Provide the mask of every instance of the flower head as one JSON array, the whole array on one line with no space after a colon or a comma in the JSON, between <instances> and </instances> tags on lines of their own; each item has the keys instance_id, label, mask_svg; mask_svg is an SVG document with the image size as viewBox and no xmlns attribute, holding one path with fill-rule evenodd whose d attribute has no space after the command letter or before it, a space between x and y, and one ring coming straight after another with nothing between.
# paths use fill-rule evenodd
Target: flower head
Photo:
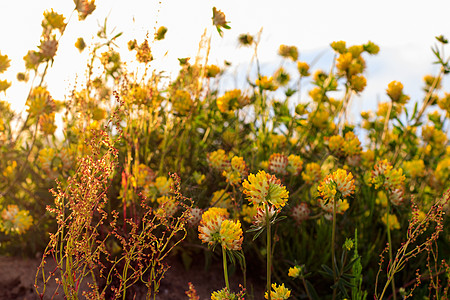
<instances>
[{"instance_id":1,"label":"flower head","mask_svg":"<svg viewBox=\"0 0 450 300\"><path fill-rule=\"evenodd\" d=\"M208 243L208 245L213 246L216 242L220 242L220 231L221 225L224 220L228 218L229 214L226 209L213 207L207 210L207 211L203 213L198 229L199 233L199 239L202 240L202 243Z\"/></svg>"},{"instance_id":2,"label":"flower head","mask_svg":"<svg viewBox=\"0 0 450 300\"><path fill-rule=\"evenodd\" d=\"M277 153L270 155L268 169L271 172L282 175L287 175L287 169L289 162L288 157L282 154Z\"/></svg>"},{"instance_id":3,"label":"flower head","mask_svg":"<svg viewBox=\"0 0 450 300\"><path fill-rule=\"evenodd\" d=\"M291 209L291 214L292 218L296 221L297 224L299 224L303 221L307 220L308 219L310 214L310 210L307 203L303 202L298 204Z\"/></svg>"},{"instance_id":4,"label":"flower head","mask_svg":"<svg viewBox=\"0 0 450 300\"><path fill-rule=\"evenodd\" d=\"M231 160L231 162L230 167L224 170L222 174L231 185L235 185L241 182L242 178L247 176L248 172L247 169L248 169L246 164L242 157L234 156Z\"/></svg>"},{"instance_id":5,"label":"flower head","mask_svg":"<svg viewBox=\"0 0 450 300\"><path fill-rule=\"evenodd\" d=\"M289 268L288 272L288 276L293 278L297 278L302 274L303 270L303 266L294 265L296 266Z\"/></svg>"},{"instance_id":6,"label":"flower head","mask_svg":"<svg viewBox=\"0 0 450 300\"><path fill-rule=\"evenodd\" d=\"M321 173L321 166L316 163L310 163L306 165L305 169L302 173L302 177L306 184L313 184L317 182L321 179L322 174Z\"/></svg>"},{"instance_id":7,"label":"flower head","mask_svg":"<svg viewBox=\"0 0 450 300\"><path fill-rule=\"evenodd\" d=\"M230 164L230 161L227 154L226 153L222 148L218 150L207 154L207 160L210 166L215 169L222 171L229 168Z\"/></svg>"},{"instance_id":8,"label":"flower head","mask_svg":"<svg viewBox=\"0 0 450 300\"><path fill-rule=\"evenodd\" d=\"M222 247L231 250L239 250L242 248L243 234L240 221L239 220L235 221L230 220L226 219L221 224L220 231L220 235L221 243Z\"/></svg>"},{"instance_id":9,"label":"flower head","mask_svg":"<svg viewBox=\"0 0 450 300\"><path fill-rule=\"evenodd\" d=\"M303 161L301 160L300 156L291 154L288 158L288 162L287 171L291 174L295 176L299 175L301 173L303 165Z\"/></svg>"},{"instance_id":10,"label":"flower head","mask_svg":"<svg viewBox=\"0 0 450 300\"><path fill-rule=\"evenodd\" d=\"M278 52L279 55L285 58L288 58L294 61L294 62L297 61L299 55L298 50L299 49L295 46L280 45Z\"/></svg>"},{"instance_id":11,"label":"flower head","mask_svg":"<svg viewBox=\"0 0 450 300\"><path fill-rule=\"evenodd\" d=\"M33 218L29 214L28 210L19 210L19 207L16 205L9 205L4 209L2 210L1 215L2 220L0 222L0 230L7 234L14 233L21 234L28 230L32 226Z\"/></svg>"},{"instance_id":12,"label":"flower head","mask_svg":"<svg viewBox=\"0 0 450 300\"><path fill-rule=\"evenodd\" d=\"M285 284L278 285L275 283L272 284L272 289L270 292L270 296L272 300L284 300L289 298L290 296L291 291L283 285ZM268 294L268 292L266 292L265 295L265 299L269 299Z\"/></svg>"},{"instance_id":13,"label":"flower head","mask_svg":"<svg viewBox=\"0 0 450 300\"><path fill-rule=\"evenodd\" d=\"M348 209L349 205L345 198L353 193L355 189L353 175L345 170L339 168L338 170L326 176L324 180L320 184L318 188L319 193L321 197L319 201L320 206L327 212L332 212L333 210L334 201L336 201L336 208L338 213L342 213Z\"/></svg>"},{"instance_id":14,"label":"flower head","mask_svg":"<svg viewBox=\"0 0 450 300\"><path fill-rule=\"evenodd\" d=\"M264 203L269 203L275 206L277 209L284 206L287 202L289 193L286 189L281 183L281 181L274 176L269 174L264 171L259 171L256 175L252 174L249 175L247 180L243 182L244 191L243 192L247 197L249 201L253 202L254 205L258 205Z\"/></svg>"}]
</instances>

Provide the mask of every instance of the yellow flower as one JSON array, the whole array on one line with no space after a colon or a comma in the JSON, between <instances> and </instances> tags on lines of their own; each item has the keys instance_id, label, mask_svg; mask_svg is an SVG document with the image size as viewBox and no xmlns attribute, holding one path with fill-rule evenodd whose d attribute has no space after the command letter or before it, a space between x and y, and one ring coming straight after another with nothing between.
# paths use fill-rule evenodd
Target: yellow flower
<instances>
[{"instance_id":1,"label":"yellow flower","mask_svg":"<svg viewBox=\"0 0 450 300\"><path fill-rule=\"evenodd\" d=\"M343 53L338 56L336 60L336 68L341 72L339 73L343 73L347 72L353 60L352 54L350 53Z\"/></svg>"},{"instance_id":2,"label":"yellow flower","mask_svg":"<svg viewBox=\"0 0 450 300\"><path fill-rule=\"evenodd\" d=\"M44 113L50 113L54 110L55 106L54 102L52 99L50 94L46 88L42 87L37 87L32 90L27 101L27 105L28 107L27 111L31 117L38 116Z\"/></svg>"},{"instance_id":3,"label":"yellow flower","mask_svg":"<svg viewBox=\"0 0 450 300\"><path fill-rule=\"evenodd\" d=\"M343 137L338 135L333 135L335 136L330 137L328 143L328 147L330 150L332 152L336 154L340 154L345 142Z\"/></svg>"},{"instance_id":4,"label":"yellow flower","mask_svg":"<svg viewBox=\"0 0 450 300\"><path fill-rule=\"evenodd\" d=\"M257 78L255 84L260 87L264 90L275 91L278 89L278 86L274 84L273 79L273 77L271 77L263 76L258 79Z\"/></svg>"},{"instance_id":5,"label":"yellow flower","mask_svg":"<svg viewBox=\"0 0 450 300\"><path fill-rule=\"evenodd\" d=\"M290 76L288 72L282 67L281 67L275 72L274 77L276 81L280 86L284 86L288 84L290 80Z\"/></svg>"},{"instance_id":6,"label":"yellow flower","mask_svg":"<svg viewBox=\"0 0 450 300\"><path fill-rule=\"evenodd\" d=\"M444 184L448 185L449 184L448 180L450 177L450 157L445 157L447 158L442 159L437 165L435 172L435 175L437 179L442 183L440 184Z\"/></svg>"},{"instance_id":7,"label":"yellow flower","mask_svg":"<svg viewBox=\"0 0 450 300\"><path fill-rule=\"evenodd\" d=\"M288 157L282 154L276 153L270 156L268 163L268 169L270 172L282 175L287 175L287 169L289 162Z\"/></svg>"},{"instance_id":8,"label":"yellow flower","mask_svg":"<svg viewBox=\"0 0 450 300\"><path fill-rule=\"evenodd\" d=\"M388 219L389 219L389 229L391 230L398 229L396 230L400 229L400 224L396 215L394 214L389 214L389 218L387 212L386 214L383 215L381 221L385 224L387 224Z\"/></svg>"},{"instance_id":9,"label":"yellow flower","mask_svg":"<svg viewBox=\"0 0 450 300\"><path fill-rule=\"evenodd\" d=\"M7 55L1 55L1 51L0 54L0 74L4 72L9 68L11 60L10 59L9 60Z\"/></svg>"},{"instance_id":10,"label":"yellow flower","mask_svg":"<svg viewBox=\"0 0 450 300\"><path fill-rule=\"evenodd\" d=\"M84 39L81 37L79 37L75 43L75 47L80 51L78 52L82 52L85 48L86 46Z\"/></svg>"},{"instance_id":11,"label":"yellow flower","mask_svg":"<svg viewBox=\"0 0 450 300\"><path fill-rule=\"evenodd\" d=\"M242 178L247 176L248 173L246 164L242 157L235 156L231 159L231 163L230 168L225 169L222 174L230 184L235 185L241 182Z\"/></svg>"},{"instance_id":12,"label":"yellow flower","mask_svg":"<svg viewBox=\"0 0 450 300\"><path fill-rule=\"evenodd\" d=\"M445 96L441 98L439 98L437 103L439 107L447 112L447 114L450 114L450 93L445 93Z\"/></svg>"},{"instance_id":13,"label":"yellow flower","mask_svg":"<svg viewBox=\"0 0 450 300\"><path fill-rule=\"evenodd\" d=\"M33 218L29 214L28 210L19 210L18 205L9 205L2 211L1 216L2 220L0 224L0 229L7 234L14 233L21 234L28 230L32 226Z\"/></svg>"},{"instance_id":14,"label":"yellow flower","mask_svg":"<svg viewBox=\"0 0 450 300\"><path fill-rule=\"evenodd\" d=\"M407 103L410 98L409 96L403 94L403 86L401 82L395 81L393 81L388 84L388 87L386 91L388 95L394 103L405 104Z\"/></svg>"},{"instance_id":15,"label":"yellow flower","mask_svg":"<svg viewBox=\"0 0 450 300\"><path fill-rule=\"evenodd\" d=\"M216 103L219 110L223 113L225 113L231 110L234 110L241 107L241 103L244 103L242 93L240 89L233 89L235 90L226 91L224 95L218 98L217 97Z\"/></svg>"},{"instance_id":16,"label":"yellow flower","mask_svg":"<svg viewBox=\"0 0 450 300\"><path fill-rule=\"evenodd\" d=\"M298 61L297 64L297 68L301 76L306 77L310 75L309 70L310 66L305 62Z\"/></svg>"},{"instance_id":17,"label":"yellow flower","mask_svg":"<svg viewBox=\"0 0 450 300\"><path fill-rule=\"evenodd\" d=\"M290 277L297 278L301 275L302 271L302 267L297 265L296 265L293 267L289 268L288 272L288 276Z\"/></svg>"},{"instance_id":18,"label":"yellow flower","mask_svg":"<svg viewBox=\"0 0 450 300\"><path fill-rule=\"evenodd\" d=\"M367 44L363 45L365 51L370 54L373 55L378 53L380 49L379 46L374 43L370 41L368 41Z\"/></svg>"},{"instance_id":19,"label":"yellow flower","mask_svg":"<svg viewBox=\"0 0 450 300\"><path fill-rule=\"evenodd\" d=\"M346 50L352 54L353 58L358 58L364 50L363 46L359 45L355 45L350 47Z\"/></svg>"},{"instance_id":20,"label":"yellow flower","mask_svg":"<svg viewBox=\"0 0 450 300\"><path fill-rule=\"evenodd\" d=\"M175 112L181 115L186 115L191 109L194 104L193 100L192 100L190 95L189 92L182 90L177 90L173 96L172 97L172 102L173 108Z\"/></svg>"},{"instance_id":21,"label":"yellow flower","mask_svg":"<svg viewBox=\"0 0 450 300\"><path fill-rule=\"evenodd\" d=\"M239 294L237 296L235 293L228 291L228 289L226 287L221 290L213 292L211 295L211 300L240 300L242 299Z\"/></svg>"},{"instance_id":22,"label":"yellow flower","mask_svg":"<svg viewBox=\"0 0 450 300\"><path fill-rule=\"evenodd\" d=\"M240 34L238 38L239 44L242 46L249 46L253 43L254 39L252 35L248 34Z\"/></svg>"},{"instance_id":23,"label":"yellow flower","mask_svg":"<svg viewBox=\"0 0 450 300\"><path fill-rule=\"evenodd\" d=\"M296 61L297 60L299 55L297 47L295 46L280 45L278 52L279 55L285 58L288 58L294 61Z\"/></svg>"},{"instance_id":24,"label":"yellow flower","mask_svg":"<svg viewBox=\"0 0 450 300\"><path fill-rule=\"evenodd\" d=\"M361 150L362 150L361 144L358 138L353 132L349 131L344 135L345 142L342 147L342 150L346 156L352 156L361 154Z\"/></svg>"},{"instance_id":25,"label":"yellow flower","mask_svg":"<svg viewBox=\"0 0 450 300\"><path fill-rule=\"evenodd\" d=\"M231 194L223 189L222 189L213 193L213 194L212 198L210 202L212 206L217 207L226 208L231 208L232 206L232 201Z\"/></svg>"},{"instance_id":26,"label":"yellow flower","mask_svg":"<svg viewBox=\"0 0 450 300\"><path fill-rule=\"evenodd\" d=\"M257 213L257 207L253 205L251 205L243 204L240 211L240 215L244 221L250 224Z\"/></svg>"},{"instance_id":27,"label":"yellow flower","mask_svg":"<svg viewBox=\"0 0 450 300\"><path fill-rule=\"evenodd\" d=\"M289 193L283 185L281 185L281 181L274 176L269 174L264 171L259 171L256 175L252 174L249 175L247 180L243 182L244 191L242 192L248 197L246 198L255 205L266 203L269 203L273 205L278 209L284 206L288 200Z\"/></svg>"},{"instance_id":28,"label":"yellow flower","mask_svg":"<svg viewBox=\"0 0 450 300\"><path fill-rule=\"evenodd\" d=\"M216 242L220 242L220 231L221 225L224 220L228 218L229 214L226 209L213 207L207 210L207 211L203 213L198 229L199 233L199 239L202 240L202 243L208 243L209 246L213 246Z\"/></svg>"},{"instance_id":29,"label":"yellow flower","mask_svg":"<svg viewBox=\"0 0 450 300\"><path fill-rule=\"evenodd\" d=\"M151 168L143 164L139 164L137 167L133 166L133 175L135 178L135 188L138 187L143 187L151 183L155 178L155 174ZM163 177L160 177L157 186L163 186L163 181L167 178Z\"/></svg>"},{"instance_id":30,"label":"yellow flower","mask_svg":"<svg viewBox=\"0 0 450 300\"><path fill-rule=\"evenodd\" d=\"M155 39L158 40L163 40L165 38L165 34L166 34L168 29L166 28L168 27L161 26L161 28L160 26L155 34Z\"/></svg>"},{"instance_id":31,"label":"yellow flower","mask_svg":"<svg viewBox=\"0 0 450 300\"><path fill-rule=\"evenodd\" d=\"M49 114L44 114L39 117L39 121L40 129L45 135L53 135L57 127L54 122L55 122L55 113L51 113Z\"/></svg>"},{"instance_id":32,"label":"yellow flower","mask_svg":"<svg viewBox=\"0 0 450 300\"><path fill-rule=\"evenodd\" d=\"M42 22L42 26L45 30L48 26L50 30L56 29L62 32L67 24L64 21L64 16L55 12L54 12L52 8L51 11L45 11L44 14L44 19Z\"/></svg>"},{"instance_id":33,"label":"yellow flower","mask_svg":"<svg viewBox=\"0 0 450 300\"><path fill-rule=\"evenodd\" d=\"M416 178L421 177L425 175L425 165L423 160L419 159L418 160L414 160L408 161L403 162L403 169L405 170L405 174L410 177L412 178Z\"/></svg>"},{"instance_id":34,"label":"yellow flower","mask_svg":"<svg viewBox=\"0 0 450 300\"><path fill-rule=\"evenodd\" d=\"M207 160L208 162L211 167L220 171L227 169L230 165L230 161L227 154L226 153L222 148L218 150L207 154Z\"/></svg>"},{"instance_id":35,"label":"yellow flower","mask_svg":"<svg viewBox=\"0 0 450 300\"><path fill-rule=\"evenodd\" d=\"M79 20L83 20L94 11L96 7L95 2L95 0L74 0L75 4L76 4L76 8L74 8L78 11L79 19Z\"/></svg>"},{"instance_id":36,"label":"yellow flower","mask_svg":"<svg viewBox=\"0 0 450 300\"><path fill-rule=\"evenodd\" d=\"M14 159L11 163L11 161L7 162L7 167L3 170L2 175L7 178L8 177L12 176L14 172L17 167L17 163Z\"/></svg>"},{"instance_id":37,"label":"yellow flower","mask_svg":"<svg viewBox=\"0 0 450 300\"><path fill-rule=\"evenodd\" d=\"M326 176L324 180L319 184L318 191L321 197L319 201L320 206L325 210L332 213L334 201L339 200L336 204L337 208L337 212L341 213L348 209L348 203L343 199L355 192L354 191L355 189L354 181L352 173L347 171L343 169L338 169L338 170ZM339 197L336 200L336 195Z\"/></svg>"},{"instance_id":38,"label":"yellow flower","mask_svg":"<svg viewBox=\"0 0 450 300\"><path fill-rule=\"evenodd\" d=\"M341 54L347 52L346 43L345 41L334 41L336 42L332 42L330 45L332 49Z\"/></svg>"},{"instance_id":39,"label":"yellow flower","mask_svg":"<svg viewBox=\"0 0 450 300\"><path fill-rule=\"evenodd\" d=\"M153 185L158 191L162 196L167 195L168 195L170 191L170 187L173 185L173 181L172 178L168 178L164 176L160 176L156 178L154 183L153 184Z\"/></svg>"},{"instance_id":40,"label":"yellow flower","mask_svg":"<svg viewBox=\"0 0 450 300\"><path fill-rule=\"evenodd\" d=\"M270 296L272 300L284 300L289 298L290 296L291 291L283 285L285 284L278 285L275 283L272 284L272 289L270 292ZM265 295L265 299L269 299L268 294L268 292L266 292Z\"/></svg>"},{"instance_id":41,"label":"yellow flower","mask_svg":"<svg viewBox=\"0 0 450 300\"><path fill-rule=\"evenodd\" d=\"M240 220L234 221L226 219L221 224L220 231L220 235L221 243L222 247L228 250L241 250L242 248L243 236L243 232L241 226Z\"/></svg>"},{"instance_id":42,"label":"yellow flower","mask_svg":"<svg viewBox=\"0 0 450 300\"><path fill-rule=\"evenodd\" d=\"M162 196L162 197L157 198L157 203L158 201L159 207L157 211L156 210L156 215L163 216L172 216L177 212L178 208L178 203L174 197L170 196L171 197L166 196Z\"/></svg>"},{"instance_id":43,"label":"yellow flower","mask_svg":"<svg viewBox=\"0 0 450 300\"><path fill-rule=\"evenodd\" d=\"M217 76L220 72L221 71L219 67L215 65L210 65L206 67L206 77L211 78L213 78Z\"/></svg>"},{"instance_id":44,"label":"yellow flower","mask_svg":"<svg viewBox=\"0 0 450 300\"><path fill-rule=\"evenodd\" d=\"M288 162L287 171L291 174L295 176L299 175L301 173L303 165L303 161L301 160L300 156L291 154L288 158Z\"/></svg>"},{"instance_id":45,"label":"yellow flower","mask_svg":"<svg viewBox=\"0 0 450 300\"><path fill-rule=\"evenodd\" d=\"M313 184L317 182L321 179L322 176L321 171L321 166L316 163L310 163L306 165L305 169L302 174L302 177L306 184Z\"/></svg>"},{"instance_id":46,"label":"yellow flower","mask_svg":"<svg viewBox=\"0 0 450 300\"><path fill-rule=\"evenodd\" d=\"M357 93L359 93L363 91L367 84L367 81L365 77L361 75L352 75L350 78L349 82L352 89Z\"/></svg>"},{"instance_id":47,"label":"yellow flower","mask_svg":"<svg viewBox=\"0 0 450 300\"><path fill-rule=\"evenodd\" d=\"M1 91L5 92L11 85L11 83L6 80L0 80L0 92L3 92Z\"/></svg>"}]
</instances>

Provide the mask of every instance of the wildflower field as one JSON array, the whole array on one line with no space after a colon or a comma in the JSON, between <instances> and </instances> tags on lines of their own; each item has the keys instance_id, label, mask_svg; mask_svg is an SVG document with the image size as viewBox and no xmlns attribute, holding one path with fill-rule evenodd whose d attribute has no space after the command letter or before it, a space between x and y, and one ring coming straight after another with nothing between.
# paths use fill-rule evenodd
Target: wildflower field
<instances>
[{"instance_id":1,"label":"wildflower field","mask_svg":"<svg viewBox=\"0 0 450 300\"><path fill-rule=\"evenodd\" d=\"M156 299L170 267L169 261L179 260L188 272L199 260L212 270L220 270L224 288L209 293L211 299L431 299L448 299L450 283L450 220L446 214L450 209L450 94L441 87L450 70L446 36L438 36L432 49L439 72L423 76L424 99L413 99L405 93L401 81L392 81L385 87L377 110L361 112L362 121L354 125L349 119L352 100L366 88L366 61L379 52L379 46L372 41L352 46L343 41L331 41L329 51L335 54L328 70L315 69L313 62L302 61L297 46L281 45L277 51L283 62L272 75L261 71L258 48L262 33L245 33L236 37L241 48L249 48L251 67L246 75L246 89L223 89L220 81L230 68L229 63L215 65L208 63L212 35L224 35L231 26L224 12L214 6L211 13L211 23L200 40L197 57L179 58L180 71L172 79L151 65L160 58L152 55L152 46L164 39L170 28L158 27L143 40L122 41L120 32L111 34L105 22L90 43L79 37L73 44L80 51L90 51L85 78L79 78L71 94L64 100L54 100L48 89L46 78L58 53L58 44L72 18L87 19L96 8L94 0L75 0L71 19L51 9L43 12L42 33L39 44L24 56L24 70L16 79L31 83L24 112L14 111L3 96L12 83L3 74L11 64L7 53L0 53L0 255L40 257L34 288L36 299L55 299L62 294L65 299L136 299L136 286L145 291L142 298ZM136 57L137 71L121 60L118 44L123 44ZM195 286L187 275L183 292L185 299L200 300ZM260 293L249 283L252 279L261 281L265 291ZM308 97L300 96L306 86Z\"/></svg>"}]
</instances>

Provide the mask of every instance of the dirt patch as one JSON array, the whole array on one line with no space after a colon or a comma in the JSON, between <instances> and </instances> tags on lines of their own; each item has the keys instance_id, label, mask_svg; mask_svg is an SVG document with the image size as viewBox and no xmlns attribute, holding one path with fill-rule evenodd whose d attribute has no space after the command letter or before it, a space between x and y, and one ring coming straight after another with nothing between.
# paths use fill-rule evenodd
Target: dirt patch
<instances>
[{"instance_id":1,"label":"dirt patch","mask_svg":"<svg viewBox=\"0 0 450 300\"><path fill-rule=\"evenodd\" d=\"M178 257L173 257L169 258L168 263L171 267L166 273L161 282L160 291L156 299L161 300L178 300L187 299L185 292L188 288L188 282L191 282L195 287L201 300L210 299L211 292L223 288L225 285L223 274L222 267L219 261L214 261L212 265L207 269L203 257L199 256L194 259L190 268L187 271ZM40 299L34 288L36 271L41 260L35 259L27 259L12 257L0 257L0 296L0 300L7 299L11 300L16 299L31 300ZM247 283L248 291L253 291L254 299L262 299L264 288L264 280L248 276ZM231 288L235 291L239 290L238 284L243 282L242 274L237 271L230 278L230 282ZM137 286L132 289L135 299L145 299L145 287ZM55 281L51 280L48 287L46 295L43 299L51 299L51 295L57 286ZM53 299L64 299L61 288L59 289L60 294ZM54 268L52 261L48 261L48 269ZM42 281L40 278L37 285L42 286ZM80 288L86 289L86 284ZM246 299L252 299L247 296Z\"/></svg>"}]
</instances>

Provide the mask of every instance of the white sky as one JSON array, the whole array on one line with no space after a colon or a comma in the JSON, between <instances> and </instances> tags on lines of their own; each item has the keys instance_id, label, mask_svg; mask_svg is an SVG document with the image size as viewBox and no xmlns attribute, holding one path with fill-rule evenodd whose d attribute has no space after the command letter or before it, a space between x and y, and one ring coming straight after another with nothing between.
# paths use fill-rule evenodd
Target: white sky
<instances>
[{"instance_id":1,"label":"white sky","mask_svg":"<svg viewBox=\"0 0 450 300\"><path fill-rule=\"evenodd\" d=\"M268 65L273 64L275 69L281 60L275 55L280 44L295 45L300 49L300 59L308 61L325 49L329 49L329 43L336 40L343 40L350 44L360 44L372 40L382 48L376 57L368 57L368 85L361 98L354 102L357 108L375 108L375 99L385 100L384 91L391 80L403 81L405 92L412 96L412 101L421 98L422 79L424 75L436 73L437 68L431 64L434 59L430 47L436 43L434 37L441 34L450 39L449 0L415 1L381 0L375 1L353 0L323 0L319 1L289 0L268 1L234 0L221 1L203 0L162 0L161 4L152 0L97 0L97 10L81 23L75 13L60 43L54 65L47 78L49 89L55 99L62 99L73 89L75 74L84 74L88 53L80 54L73 44L80 35L88 43L98 30L97 23L103 23L105 17L109 15L109 28L124 34L117 42L126 53L127 41L136 38L140 43L148 32L153 35L155 26L165 26L169 29L165 40L157 43L151 50L162 69L172 71L178 66L177 58L195 56L200 38L205 28L211 29L212 6L216 6L225 13L232 29L225 31L223 40L214 31L211 51L210 62L221 65L225 59L235 64L248 62L251 57L250 50L237 47L237 36L241 33L256 34L263 27L262 41L259 48L260 60ZM17 110L23 107L28 90L26 85L15 80L16 73L24 70L23 56L30 50L38 50L43 12L52 8L68 18L74 7L72 0L0 0L0 52L9 56L12 61L9 71L0 75L0 79L7 79L14 83L5 96ZM318 64L321 68L329 68L331 61L331 49ZM161 57L168 50L167 58ZM0 99L5 99L3 92ZM447 81L446 88L450 91Z\"/></svg>"}]
</instances>

